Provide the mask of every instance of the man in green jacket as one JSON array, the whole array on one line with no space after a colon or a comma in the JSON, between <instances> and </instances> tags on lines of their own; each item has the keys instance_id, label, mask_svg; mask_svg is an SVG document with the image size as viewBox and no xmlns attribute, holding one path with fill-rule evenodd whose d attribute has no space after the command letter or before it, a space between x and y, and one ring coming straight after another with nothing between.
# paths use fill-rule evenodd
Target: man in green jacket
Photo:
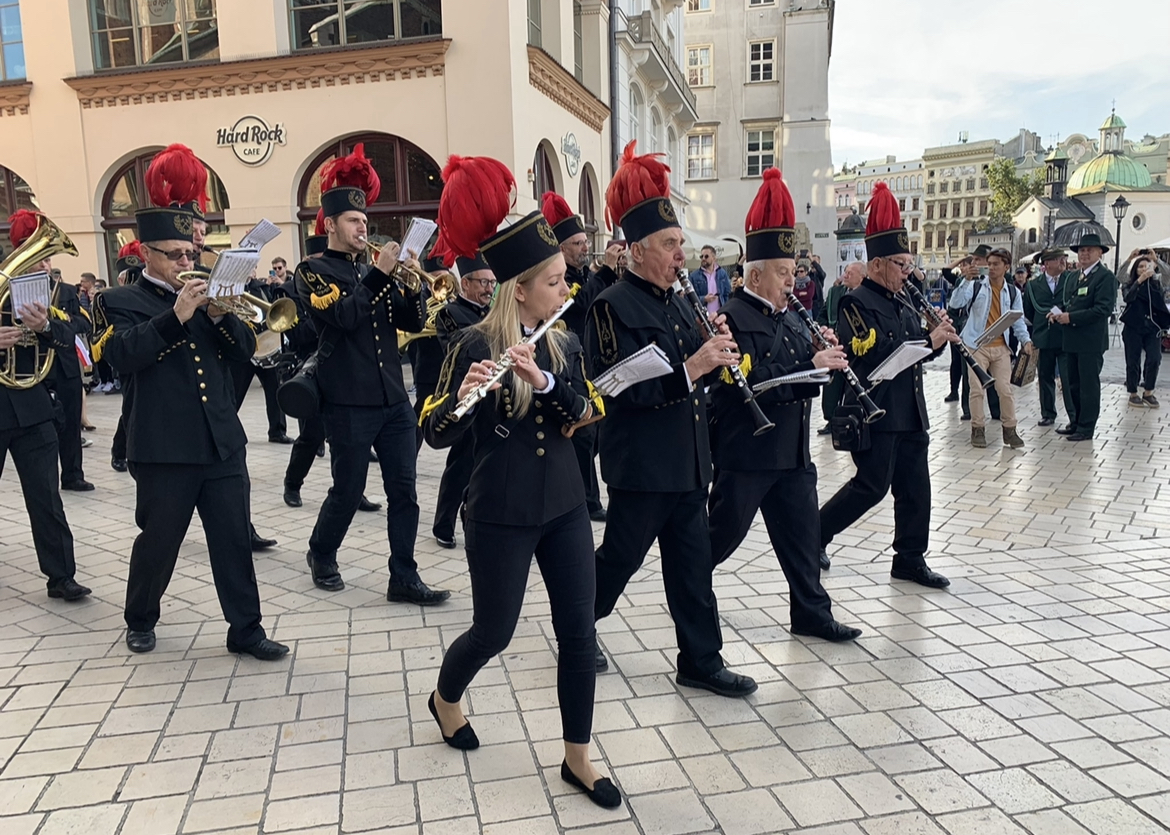
<instances>
[{"instance_id":1,"label":"man in green jacket","mask_svg":"<svg viewBox=\"0 0 1170 835\"><path fill-rule=\"evenodd\" d=\"M1063 249L1050 248L1043 251L1040 256L1044 273L1026 283L1023 295L1025 315L1032 326L1033 341L1039 351L1037 373L1041 414L1040 427L1054 425L1057 414L1055 394L1056 371L1059 366L1064 405L1071 425L1075 412L1069 376L1067 355L1063 351L1063 326L1049 320L1048 315L1054 305L1061 308L1066 283L1072 281L1073 274L1067 271L1067 259Z\"/></svg>"},{"instance_id":2,"label":"man in green jacket","mask_svg":"<svg viewBox=\"0 0 1170 835\"><path fill-rule=\"evenodd\" d=\"M1061 313L1049 312L1049 320L1063 326L1062 347L1068 358L1068 384L1071 390L1074 411L1068 427L1056 430L1070 441L1083 441L1093 438L1100 411L1100 375L1103 365L1103 356L1109 345L1109 318L1115 308L1118 286L1116 278L1100 259L1108 250L1097 234L1087 234L1073 248L1077 255L1079 270L1067 278L1063 286Z\"/></svg>"}]
</instances>

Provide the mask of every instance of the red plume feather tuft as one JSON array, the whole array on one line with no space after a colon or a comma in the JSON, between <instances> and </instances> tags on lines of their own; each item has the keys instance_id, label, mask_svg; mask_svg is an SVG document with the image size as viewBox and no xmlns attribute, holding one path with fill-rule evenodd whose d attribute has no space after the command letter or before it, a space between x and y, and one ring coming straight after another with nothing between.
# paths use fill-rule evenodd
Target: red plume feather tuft
<instances>
[{"instance_id":1,"label":"red plume feather tuft","mask_svg":"<svg viewBox=\"0 0 1170 835\"><path fill-rule=\"evenodd\" d=\"M118 258L120 260L132 255L137 257L140 261L144 259L141 249L140 241L134 240L124 245L119 251Z\"/></svg>"},{"instance_id":2,"label":"red plume feather tuft","mask_svg":"<svg viewBox=\"0 0 1170 835\"><path fill-rule=\"evenodd\" d=\"M451 154L442 172L444 187L440 201L437 220L440 230L438 239L431 253L431 257L442 258L445 265L450 266L456 256L473 258L481 243L494 234L513 206L516 183L511 171L501 162L489 157L463 157Z\"/></svg>"},{"instance_id":3,"label":"red plume feather tuft","mask_svg":"<svg viewBox=\"0 0 1170 835\"><path fill-rule=\"evenodd\" d=\"M359 143L354 146L353 152L347 156L328 163L321 172L321 192L338 187L348 187L359 188L365 193L367 205L375 203L380 193L380 179L372 164L364 154L364 143Z\"/></svg>"},{"instance_id":4,"label":"red plume feather tuft","mask_svg":"<svg viewBox=\"0 0 1170 835\"><path fill-rule=\"evenodd\" d=\"M548 191L542 197L541 211L551 227L567 219L571 218L574 214L566 200L558 194L552 191Z\"/></svg>"},{"instance_id":5,"label":"red plume feather tuft","mask_svg":"<svg viewBox=\"0 0 1170 835\"><path fill-rule=\"evenodd\" d=\"M897 199L893 196L886 182L878 182L874 187L872 195L868 205L868 217L866 227L866 236L876 234L898 228L902 225Z\"/></svg>"},{"instance_id":6,"label":"red plume feather tuft","mask_svg":"<svg viewBox=\"0 0 1170 835\"><path fill-rule=\"evenodd\" d=\"M606 191L606 225L611 228L619 223L621 217L632 207L651 198L670 198L669 167L659 160L666 155L660 153L640 155L635 155L636 140L628 143L624 150L619 166Z\"/></svg>"},{"instance_id":7,"label":"red plume feather tuft","mask_svg":"<svg viewBox=\"0 0 1170 835\"><path fill-rule=\"evenodd\" d=\"M10 225L9 236L10 240L14 247L19 247L35 232L39 225L41 214L25 209L20 209L7 219Z\"/></svg>"},{"instance_id":8,"label":"red plume feather tuft","mask_svg":"<svg viewBox=\"0 0 1170 835\"><path fill-rule=\"evenodd\" d=\"M763 182L747 214L744 231L750 232L762 229L795 227L795 210L793 200L779 170L775 168L769 168L763 172Z\"/></svg>"},{"instance_id":9,"label":"red plume feather tuft","mask_svg":"<svg viewBox=\"0 0 1170 835\"><path fill-rule=\"evenodd\" d=\"M319 208L316 218L315 225L315 235L321 236L327 234L327 231L325 227L325 218L323 208Z\"/></svg>"},{"instance_id":10,"label":"red plume feather tuft","mask_svg":"<svg viewBox=\"0 0 1170 835\"><path fill-rule=\"evenodd\" d=\"M206 193L208 176L206 167L188 146L176 143L169 146L154 157L145 175L148 193L155 206L162 207L184 204L197 201L201 209L205 209L207 201Z\"/></svg>"}]
</instances>

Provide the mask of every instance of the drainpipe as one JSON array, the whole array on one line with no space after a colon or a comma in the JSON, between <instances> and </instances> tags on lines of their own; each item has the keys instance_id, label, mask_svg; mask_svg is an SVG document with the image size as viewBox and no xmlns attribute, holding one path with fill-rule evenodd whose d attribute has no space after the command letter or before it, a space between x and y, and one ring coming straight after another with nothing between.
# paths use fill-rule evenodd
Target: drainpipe
<instances>
[{"instance_id":1,"label":"drainpipe","mask_svg":"<svg viewBox=\"0 0 1170 835\"><path fill-rule=\"evenodd\" d=\"M611 174L617 170L621 153L619 125L619 109L620 97L618 77L617 18L618 12L618 0L609 0L609 92L611 115Z\"/></svg>"}]
</instances>

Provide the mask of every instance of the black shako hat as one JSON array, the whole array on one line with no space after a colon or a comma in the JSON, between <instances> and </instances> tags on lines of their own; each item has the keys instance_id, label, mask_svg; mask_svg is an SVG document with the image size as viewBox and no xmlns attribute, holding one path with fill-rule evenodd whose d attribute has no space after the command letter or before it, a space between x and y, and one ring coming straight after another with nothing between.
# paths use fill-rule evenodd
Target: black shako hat
<instances>
[{"instance_id":1,"label":"black shako hat","mask_svg":"<svg viewBox=\"0 0 1170 835\"><path fill-rule=\"evenodd\" d=\"M476 253L475 257L471 258L461 256L457 257L455 261L460 277L464 277L474 272L492 269L484 259L481 251Z\"/></svg>"},{"instance_id":2,"label":"black shako hat","mask_svg":"<svg viewBox=\"0 0 1170 835\"><path fill-rule=\"evenodd\" d=\"M312 235L305 238L305 256L322 254L328 246L328 235Z\"/></svg>"}]
</instances>

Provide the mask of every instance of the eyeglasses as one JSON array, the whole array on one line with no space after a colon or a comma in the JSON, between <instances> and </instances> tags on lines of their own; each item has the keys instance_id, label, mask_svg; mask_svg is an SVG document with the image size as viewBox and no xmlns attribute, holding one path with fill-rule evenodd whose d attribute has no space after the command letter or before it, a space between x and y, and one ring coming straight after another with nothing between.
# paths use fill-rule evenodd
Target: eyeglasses
<instances>
[{"instance_id":1,"label":"eyeglasses","mask_svg":"<svg viewBox=\"0 0 1170 835\"><path fill-rule=\"evenodd\" d=\"M199 252L195 250L179 250L165 251L149 245L144 245L145 247L165 256L170 261L177 262L185 258L189 261L193 262L199 257Z\"/></svg>"},{"instance_id":2,"label":"eyeglasses","mask_svg":"<svg viewBox=\"0 0 1170 835\"><path fill-rule=\"evenodd\" d=\"M901 261L893 259L887 259L889 264L902 272L909 272L913 270L915 264L911 261Z\"/></svg>"},{"instance_id":3,"label":"eyeglasses","mask_svg":"<svg viewBox=\"0 0 1170 835\"><path fill-rule=\"evenodd\" d=\"M467 281L478 284L485 289L495 287L498 281L494 279L479 278L466 278Z\"/></svg>"}]
</instances>

